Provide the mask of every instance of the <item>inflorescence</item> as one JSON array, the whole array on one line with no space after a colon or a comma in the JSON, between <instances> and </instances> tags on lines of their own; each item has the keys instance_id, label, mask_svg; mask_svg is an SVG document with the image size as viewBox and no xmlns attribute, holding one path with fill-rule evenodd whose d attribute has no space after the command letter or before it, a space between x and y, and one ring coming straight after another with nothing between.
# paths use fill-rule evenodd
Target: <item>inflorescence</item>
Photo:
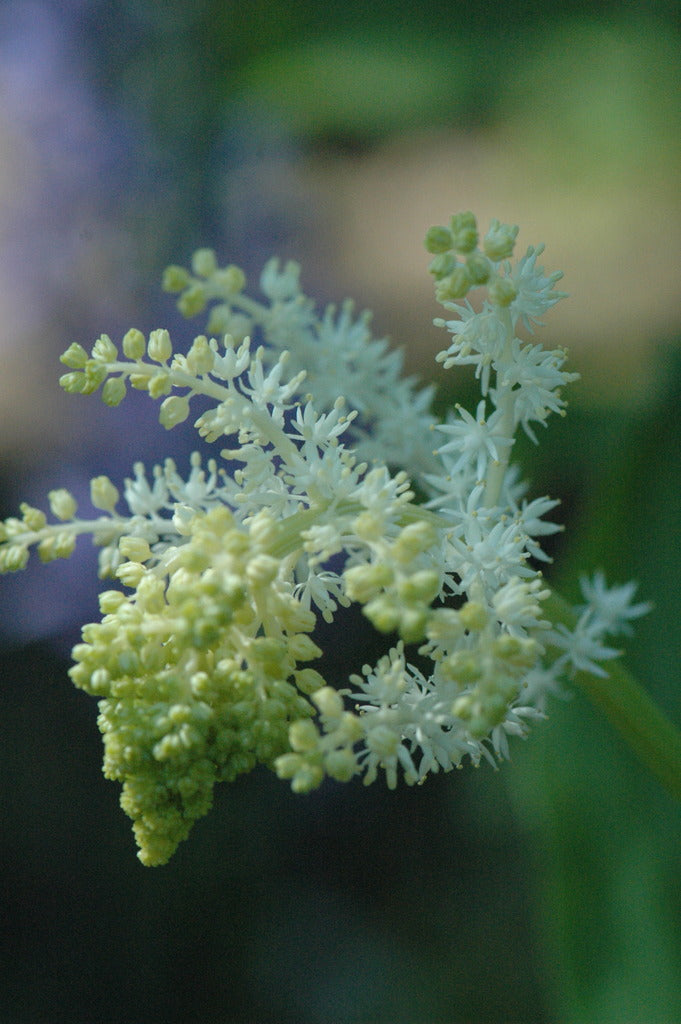
<instances>
[{"instance_id":1,"label":"inflorescence","mask_svg":"<svg viewBox=\"0 0 681 1024\"><path fill-rule=\"evenodd\" d=\"M74 342L60 358L68 369L59 382L70 394L100 393L106 405L117 406L132 387L160 402L159 421L167 430L190 417L193 398L204 398L195 427L205 442L222 444L218 460L194 454L185 477L170 458L147 474L139 462L120 492L105 475L90 483L94 518L79 518L75 498L63 488L48 494L53 523L42 510L22 504L20 516L0 523L0 572L22 569L34 546L43 562L70 556L80 534L89 533L99 549L99 575L116 583L100 595L101 621L84 626L70 673L75 685L98 698L106 777L122 782L122 807L132 819L143 864L163 864L211 805L213 786L264 763L301 793L333 779L417 783L432 773L507 757L509 736L524 736L564 677L578 670L604 675L603 662L619 653L604 642L649 607L633 603L633 584L608 590L602 575L582 583L586 604L572 630L544 614L549 591L538 566L547 560L540 541L561 528L544 517L559 503L544 496L529 500L510 458L518 427L536 441L535 427L566 408L561 389L578 376L564 369L566 354L522 339L564 295L537 262L542 246L513 261L517 228L494 221L481 243L474 215L464 212L426 234L437 297L448 316L436 321L451 337L438 362L473 366L482 394L474 415L457 405L443 424L430 411L433 390L403 376L401 355L370 335L368 314L355 316L351 302L319 314L300 290L298 265L270 260L260 278L264 302L245 295L245 274L236 266L219 267L212 250L195 252L190 270L169 266L162 282L187 318L208 312L207 326L185 353L177 352L166 330L127 331L119 347L103 334L88 351ZM314 665L322 653L313 636L318 615L331 624L339 607L357 601L376 630L392 636L392 645L375 665L356 666L343 689L333 688ZM409 661L408 645L416 645L420 668ZM482 291L475 307L467 296Z\"/></svg>"}]
</instances>

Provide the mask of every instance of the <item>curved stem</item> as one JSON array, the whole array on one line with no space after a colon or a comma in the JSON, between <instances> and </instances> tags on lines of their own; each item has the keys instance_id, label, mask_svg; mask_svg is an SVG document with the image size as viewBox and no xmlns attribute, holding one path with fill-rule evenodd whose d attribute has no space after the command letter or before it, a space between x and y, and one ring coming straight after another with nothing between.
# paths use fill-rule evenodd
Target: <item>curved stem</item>
<instances>
[{"instance_id":1,"label":"curved stem","mask_svg":"<svg viewBox=\"0 0 681 1024\"><path fill-rule=\"evenodd\" d=\"M681 800L681 731L665 714L625 668L617 661L608 664L608 677L600 677L581 671L576 674L575 681L592 701L600 708L638 758L658 780L671 795ZM577 617L568 603L554 591L543 606L551 619L563 623L570 628L575 625Z\"/></svg>"}]
</instances>

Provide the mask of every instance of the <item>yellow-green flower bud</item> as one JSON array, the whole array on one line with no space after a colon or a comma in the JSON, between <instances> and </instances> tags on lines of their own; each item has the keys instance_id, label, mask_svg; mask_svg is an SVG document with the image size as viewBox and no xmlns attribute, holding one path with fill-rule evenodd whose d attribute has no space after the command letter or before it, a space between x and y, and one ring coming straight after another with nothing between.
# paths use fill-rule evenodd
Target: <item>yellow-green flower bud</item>
<instances>
[{"instance_id":1,"label":"yellow-green flower bud","mask_svg":"<svg viewBox=\"0 0 681 1024\"><path fill-rule=\"evenodd\" d=\"M302 762L292 780L291 787L292 791L296 793L306 793L318 787L324 779L324 773L321 765Z\"/></svg>"},{"instance_id":2,"label":"yellow-green flower bud","mask_svg":"<svg viewBox=\"0 0 681 1024\"><path fill-rule=\"evenodd\" d=\"M378 631L385 633L394 632L399 627L401 616L401 609L396 606L394 602L385 595L380 595L365 605L364 609L364 613L369 619Z\"/></svg>"},{"instance_id":3,"label":"yellow-green flower bud","mask_svg":"<svg viewBox=\"0 0 681 1024\"><path fill-rule=\"evenodd\" d=\"M177 265L170 265L164 270L162 280L162 287L165 292L172 293L179 293L188 285L190 278L187 270Z\"/></svg>"},{"instance_id":4,"label":"yellow-green flower bud","mask_svg":"<svg viewBox=\"0 0 681 1024\"><path fill-rule=\"evenodd\" d=\"M186 396L171 396L162 403L159 413L159 421L165 429L170 429L176 425L186 420L189 414L190 408L189 398Z\"/></svg>"},{"instance_id":5,"label":"yellow-green flower bud","mask_svg":"<svg viewBox=\"0 0 681 1024\"><path fill-rule=\"evenodd\" d=\"M275 762L275 768L278 778L285 780L293 779L301 767L305 762L298 753L287 753L278 757Z\"/></svg>"},{"instance_id":6,"label":"yellow-green flower bud","mask_svg":"<svg viewBox=\"0 0 681 1024\"><path fill-rule=\"evenodd\" d=\"M162 371L160 371L150 378L146 378L146 382L148 386L148 391L151 398L156 399L170 394L172 387L172 380L170 374Z\"/></svg>"},{"instance_id":7,"label":"yellow-green flower bud","mask_svg":"<svg viewBox=\"0 0 681 1024\"><path fill-rule=\"evenodd\" d=\"M312 695L312 699L322 714L331 718L339 718L342 714L344 710L343 700L337 690L329 686L324 686Z\"/></svg>"},{"instance_id":8,"label":"yellow-green flower bud","mask_svg":"<svg viewBox=\"0 0 681 1024\"><path fill-rule=\"evenodd\" d=\"M108 373L108 366L93 359L90 359L86 365L84 373L84 383L82 390L82 394L91 394L97 391L100 385L106 380Z\"/></svg>"},{"instance_id":9,"label":"yellow-green flower bud","mask_svg":"<svg viewBox=\"0 0 681 1024\"><path fill-rule=\"evenodd\" d=\"M428 550L435 544L437 536L435 530L432 525L423 520L418 522L410 523L402 529L393 547L393 553L400 563L406 564L421 553Z\"/></svg>"},{"instance_id":10,"label":"yellow-green flower bud","mask_svg":"<svg viewBox=\"0 0 681 1024\"><path fill-rule=\"evenodd\" d=\"M280 561L273 557L262 553L251 559L247 567L246 574L249 583L256 587L264 587L269 586L276 578L281 566Z\"/></svg>"},{"instance_id":11,"label":"yellow-green flower bud","mask_svg":"<svg viewBox=\"0 0 681 1024\"><path fill-rule=\"evenodd\" d=\"M529 637L521 638L504 633L495 638L493 646L494 655L501 660L521 668L531 668L536 662L541 649L538 641Z\"/></svg>"},{"instance_id":12,"label":"yellow-green flower bud","mask_svg":"<svg viewBox=\"0 0 681 1024\"><path fill-rule=\"evenodd\" d=\"M260 547L268 547L274 544L279 536L280 526L274 518L271 512L265 509L262 509L254 515L249 524L249 533L254 543Z\"/></svg>"},{"instance_id":13,"label":"yellow-green flower bud","mask_svg":"<svg viewBox=\"0 0 681 1024\"><path fill-rule=\"evenodd\" d=\"M120 537L119 544L119 550L122 556L130 561L142 563L149 559L152 553L148 541L141 537L127 535Z\"/></svg>"},{"instance_id":14,"label":"yellow-green flower bud","mask_svg":"<svg viewBox=\"0 0 681 1024\"><path fill-rule=\"evenodd\" d=\"M72 533L64 532L56 534L52 534L41 541L38 547L38 553L41 561L46 562L52 561L59 558L68 558L73 552L75 548L76 538Z\"/></svg>"},{"instance_id":15,"label":"yellow-green flower bud","mask_svg":"<svg viewBox=\"0 0 681 1024\"><path fill-rule=\"evenodd\" d=\"M465 265L458 265L449 276L441 280L436 288L436 298L440 302L459 299L465 297L471 286L471 282Z\"/></svg>"},{"instance_id":16,"label":"yellow-green flower bud","mask_svg":"<svg viewBox=\"0 0 681 1024\"><path fill-rule=\"evenodd\" d=\"M405 601L410 603L423 602L430 604L438 594L440 582L438 573L433 570L421 570L400 581L397 588L399 596Z\"/></svg>"},{"instance_id":17,"label":"yellow-green flower bud","mask_svg":"<svg viewBox=\"0 0 681 1024\"><path fill-rule=\"evenodd\" d=\"M122 376L111 378L106 381L102 390L102 400L107 406L114 407L118 406L126 396L127 390L125 380Z\"/></svg>"},{"instance_id":18,"label":"yellow-green flower bud","mask_svg":"<svg viewBox=\"0 0 681 1024\"><path fill-rule=\"evenodd\" d=\"M92 479L90 485L90 497L92 505L98 509L112 513L119 499L119 493L116 487L107 476L102 475Z\"/></svg>"},{"instance_id":19,"label":"yellow-green flower bud","mask_svg":"<svg viewBox=\"0 0 681 1024\"><path fill-rule=\"evenodd\" d=\"M190 317L202 312L206 304L206 292L204 286L196 284L191 286L182 292L178 301L178 308L185 317Z\"/></svg>"},{"instance_id":20,"label":"yellow-green flower bud","mask_svg":"<svg viewBox=\"0 0 681 1024\"><path fill-rule=\"evenodd\" d=\"M505 719L508 708L508 702L501 693L494 693L485 698L483 706L487 725L486 734Z\"/></svg>"},{"instance_id":21,"label":"yellow-green flower bud","mask_svg":"<svg viewBox=\"0 0 681 1024\"><path fill-rule=\"evenodd\" d=\"M230 264L225 268L217 272L215 276L216 283L220 289L229 295L235 295L240 293L245 288L246 282L246 278L242 269L235 265Z\"/></svg>"},{"instance_id":22,"label":"yellow-green flower bud","mask_svg":"<svg viewBox=\"0 0 681 1024\"><path fill-rule=\"evenodd\" d=\"M74 370L83 369L89 357L85 349L79 343L72 343L64 353L60 357L60 361L65 365Z\"/></svg>"},{"instance_id":23,"label":"yellow-green flower bud","mask_svg":"<svg viewBox=\"0 0 681 1024\"><path fill-rule=\"evenodd\" d=\"M67 489L59 488L49 492L48 498L52 514L58 519L64 521L73 519L77 511L77 503L74 497Z\"/></svg>"},{"instance_id":24,"label":"yellow-green flower bud","mask_svg":"<svg viewBox=\"0 0 681 1024\"><path fill-rule=\"evenodd\" d=\"M470 212L463 212L453 216L450 221L451 233L453 237L453 248L460 253L470 253L476 248L478 241L477 223L474 215Z\"/></svg>"},{"instance_id":25,"label":"yellow-green flower bud","mask_svg":"<svg viewBox=\"0 0 681 1024\"><path fill-rule=\"evenodd\" d=\"M491 273L491 266L488 258L479 253L473 253L466 258L466 267L472 286L478 286L484 284L488 281Z\"/></svg>"},{"instance_id":26,"label":"yellow-green flower bud","mask_svg":"<svg viewBox=\"0 0 681 1024\"><path fill-rule=\"evenodd\" d=\"M461 650L454 652L442 661L441 665L447 677L463 685L477 681L480 677L482 670L479 657L473 652Z\"/></svg>"},{"instance_id":27,"label":"yellow-green flower bud","mask_svg":"<svg viewBox=\"0 0 681 1024\"><path fill-rule=\"evenodd\" d=\"M217 262L215 253L212 249L206 248L200 248L192 255L192 271L198 276L206 278L210 277L217 270Z\"/></svg>"},{"instance_id":28,"label":"yellow-green flower bud","mask_svg":"<svg viewBox=\"0 0 681 1024\"><path fill-rule=\"evenodd\" d=\"M122 341L123 352L128 359L135 360L139 360L144 357L146 346L145 338L141 331L133 328L126 332Z\"/></svg>"},{"instance_id":29,"label":"yellow-green flower bud","mask_svg":"<svg viewBox=\"0 0 681 1024\"><path fill-rule=\"evenodd\" d=\"M308 635L301 633L288 638L288 651L293 658L297 661L304 661L313 660L321 656L323 652Z\"/></svg>"},{"instance_id":30,"label":"yellow-green flower bud","mask_svg":"<svg viewBox=\"0 0 681 1024\"><path fill-rule=\"evenodd\" d=\"M334 727L334 735L339 743L351 745L359 741L362 737L364 733L364 729L362 721L358 715L352 712L344 711L340 718L339 724Z\"/></svg>"},{"instance_id":31,"label":"yellow-green flower bud","mask_svg":"<svg viewBox=\"0 0 681 1024\"><path fill-rule=\"evenodd\" d=\"M517 295L517 290L514 284L509 278L499 277L495 277L488 289L489 300L495 305L502 307L507 307L513 302Z\"/></svg>"},{"instance_id":32,"label":"yellow-green flower bud","mask_svg":"<svg viewBox=\"0 0 681 1024\"><path fill-rule=\"evenodd\" d=\"M473 704L474 704L472 696L469 694L457 698L453 703L451 711L453 715L460 718L465 721L469 719L473 712Z\"/></svg>"},{"instance_id":33,"label":"yellow-green flower bud","mask_svg":"<svg viewBox=\"0 0 681 1024\"><path fill-rule=\"evenodd\" d=\"M212 370L214 365L215 355L208 342L207 338L202 335L195 339L186 357L187 370L193 375L206 374Z\"/></svg>"},{"instance_id":34,"label":"yellow-green flower bud","mask_svg":"<svg viewBox=\"0 0 681 1024\"><path fill-rule=\"evenodd\" d=\"M59 381L60 386L68 393L73 394L83 394L88 386L88 381L83 372L74 371L60 376Z\"/></svg>"},{"instance_id":35,"label":"yellow-green flower bud","mask_svg":"<svg viewBox=\"0 0 681 1024\"><path fill-rule=\"evenodd\" d=\"M488 232L483 242L483 249L486 255L495 263L505 259L510 259L513 253L514 244L519 230L518 226L503 225L498 219L493 219Z\"/></svg>"},{"instance_id":36,"label":"yellow-green flower bud","mask_svg":"<svg viewBox=\"0 0 681 1024\"><path fill-rule=\"evenodd\" d=\"M134 561L127 561L119 565L116 571L116 575L125 586L132 588L136 588L143 578L146 571L144 567L140 562Z\"/></svg>"},{"instance_id":37,"label":"yellow-green flower bud","mask_svg":"<svg viewBox=\"0 0 681 1024\"><path fill-rule=\"evenodd\" d=\"M487 623L488 619L487 611L482 603L475 601L467 601L459 611L460 621L464 625L465 629L473 631L481 631Z\"/></svg>"},{"instance_id":38,"label":"yellow-green flower bud","mask_svg":"<svg viewBox=\"0 0 681 1024\"><path fill-rule=\"evenodd\" d=\"M362 539L368 541L376 541L380 539L383 533L384 527L384 522L382 517L374 512L366 510L357 516L352 525L355 533Z\"/></svg>"},{"instance_id":39,"label":"yellow-green flower bud","mask_svg":"<svg viewBox=\"0 0 681 1024\"><path fill-rule=\"evenodd\" d=\"M98 362L102 362L107 363L116 361L118 357L118 350L108 335L102 334L95 342L92 348L91 353L92 359Z\"/></svg>"},{"instance_id":40,"label":"yellow-green flower bud","mask_svg":"<svg viewBox=\"0 0 681 1024\"><path fill-rule=\"evenodd\" d=\"M40 531L46 524L46 517L44 512L23 502L20 506L23 521L27 528L32 531Z\"/></svg>"},{"instance_id":41,"label":"yellow-green flower bud","mask_svg":"<svg viewBox=\"0 0 681 1024\"><path fill-rule=\"evenodd\" d=\"M406 607L401 610L399 619L398 630L401 638L407 643L415 643L421 641L425 636L425 630L428 616L426 608L420 607Z\"/></svg>"},{"instance_id":42,"label":"yellow-green flower bud","mask_svg":"<svg viewBox=\"0 0 681 1024\"><path fill-rule=\"evenodd\" d=\"M347 594L350 599L364 604L392 582L393 576L393 571L386 563L366 565L351 567L345 571L344 578Z\"/></svg>"},{"instance_id":43,"label":"yellow-green flower bud","mask_svg":"<svg viewBox=\"0 0 681 1024\"><path fill-rule=\"evenodd\" d=\"M430 611L426 632L426 636L431 642L439 644L446 643L461 636L464 632L464 628L457 610L450 608L440 607Z\"/></svg>"},{"instance_id":44,"label":"yellow-green flower bud","mask_svg":"<svg viewBox=\"0 0 681 1024\"><path fill-rule=\"evenodd\" d=\"M150 334L147 349L149 358L157 362L162 363L166 362L172 356L172 343L168 331L164 329L155 329Z\"/></svg>"},{"instance_id":45,"label":"yellow-green flower bud","mask_svg":"<svg viewBox=\"0 0 681 1024\"><path fill-rule=\"evenodd\" d=\"M306 752L310 752L316 750L319 742L319 734L316 727L312 721L306 719L297 721L292 723L289 729L289 741L293 750L299 753Z\"/></svg>"},{"instance_id":46,"label":"yellow-green flower bud","mask_svg":"<svg viewBox=\"0 0 681 1024\"><path fill-rule=\"evenodd\" d=\"M13 544L0 547L0 573L11 572L22 570L26 566L29 556L29 552L26 546L19 544Z\"/></svg>"},{"instance_id":47,"label":"yellow-green flower bud","mask_svg":"<svg viewBox=\"0 0 681 1024\"><path fill-rule=\"evenodd\" d=\"M457 261L455 256L451 253L437 254L430 263L428 268L430 273L439 281L451 274L457 266Z\"/></svg>"},{"instance_id":48,"label":"yellow-green flower bud","mask_svg":"<svg viewBox=\"0 0 681 1024\"><path fill-rule=\"evenodd\" d=\"M447 227L441 226L433 226L427 232L425 239L425 247L428 252L435 254L445 253L453 248L454 240L451 232Z\"/></svg>"},{"instance_id":49,"label":"yellow-green flower bud","mask_svg":"<svg viewBox=\"0 0 681 1024\"><path fill-rule=\"evenodd\" d=\"M12 537L24 534L25 532L25 525L23 521L16 517L9 517L2 523L0 523L0 533L4 541Z\"/></svg>"},{"instance_id":50,"label":"yellow-green flower bud","mask_svg":"<svg viewBox=\"0 0 681 1024\"><path fill-rule=\"evenodd\" d=\"M103 615L113 614L124 604L128 602L125 596L120 590L108 590L100 593L98 601L100 610Z\"/></svg>"},{"instance_id":51,"label":"yellow-green flower bud","mask_svg":"<svg viewBox=\"0 0 681 1024\"><path fill-rule=\"evenodd\" d=\"M339 782L349 782L357 771L357 761L356 757L351 750L347 749L331 751L324 759L324 765L328 776Z\"/></svg>"},{"instance_id":52,"label":"yellow-green flower bud","mask_svg":"<svg viewBox=\"0 0 681 1024\"><path fill-rule=\"evenodd\" d=\"M296 685L300 692L306 695L311 695L325 685L325 681L322 675L314 669L310 668L304 668L295 672L294 677Z\"/></svg>"}]
</instances>

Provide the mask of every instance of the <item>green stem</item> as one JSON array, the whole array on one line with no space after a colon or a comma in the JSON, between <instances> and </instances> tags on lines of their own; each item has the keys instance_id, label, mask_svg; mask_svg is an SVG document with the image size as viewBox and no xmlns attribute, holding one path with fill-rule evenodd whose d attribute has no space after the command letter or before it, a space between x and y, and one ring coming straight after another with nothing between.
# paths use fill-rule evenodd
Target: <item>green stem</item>
<instances>
[{"instance_id":1,"label":"green stem","mask_svg":"<svg viewBox=\"0 0 681 1024\"><path fill-rule=\"evenodd\" d=\"M583 671L576 672L575 682L603 712L642 763L674 797L681 800L681 732L636 681L634 677L617 661L607 665L608 677L599 677ZM554 591L543 606L552 622L561 622L570 628L574 627L577 617L569 604Z\"/></svg>"},{"instance_id":2,"label":"green stem","mask_svg":"<svg viewBox=\"0 0 681 1024\"><path fill-rule=\"evenodd\" d=\"M496 379L498 392L497 407L502 410L500 432L512 442L515 431L514 413L515 409L515 393L509 385L502 385L502 372L510 358L511 346L514 334L509 308L500 310L500 315L505 323L507 336L504 349L498 361L496 372ZM487 474L485 491L483 499L484 506L491 507L497 504L509 462L511 445L504 447L501 459L497 462L490 464Z\"/></svg>"}]
</instances>

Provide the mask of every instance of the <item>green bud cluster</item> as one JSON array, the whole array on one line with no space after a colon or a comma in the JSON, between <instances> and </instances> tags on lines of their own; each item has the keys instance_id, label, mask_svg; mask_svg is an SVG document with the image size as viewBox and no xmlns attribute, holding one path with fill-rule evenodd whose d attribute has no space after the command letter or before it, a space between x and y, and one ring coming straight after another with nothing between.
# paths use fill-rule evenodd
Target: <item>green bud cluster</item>
<instances>
[{"instance_id":1,"label":"green bud cluster","mask_svg":"<svg viewBox=\"0 0 681 1024\"><path fill-rule=\"evenodd\" d=\"M149 865L164 864L198 819L210 809L214 783L229 780L259 764L270 765L289 748L289 725L314 713L304 693L323 680L314 670L298 669L298 662L313 659L321 653L308 635L316 619L284 588L277 587L279 562L260 549L253 535L267 533L259 523L250 534L237 527L227 508L220 507L194 517L186 545L168 551L164 565L151 570L143 564L151 554L147 543L136 536L121 537L119 547L126 560L118 569L119 580L135 588L130 597L116 590L101 594L102 622L85 625L70 674L75 685L100 699L99 726L105 742L104 775L123 784L121 806L132 819L141 861Z\"/></svg>"},{"instance_id":2,"label":"green bud cluster","mask_svg":"<svg viewBox=\"0 0 681 1024\"><path fill-rule=\"evenodd\" d=\"M60 558L67 558L72 554L75 547L76 535L71 525L48 524L45 512L24 502L20 504L21 517L9 517L0 524L0 574L22 570L28 562L30 547L35 546L41 561L47 562ZM71 494L64 489L50 492L49 498L51 510L59 521L73 520L77 507L75 500Z\"/></svg>"},{"instance_id":3,"label":"green bud cluster","mask_svg":"<svg viewBox=\"0 0 681 1024\"><path fill-rule=\"evenodd\" d=\"M533 638L522 638L496 631L484 605L476 600L468 600L454 615L458 621L458 626L466 637L466 643L440 660L439 669L444 679L454 683L463 692L453 701L451 713L464 722L470 736L475 740L480 740L489 735L494 728L503 722L521 690L523 676L536 662L541 650L539 643Z\"/></svg>"},{"instance_id":4,"label":"green bud cluster","mask_svg":"<svg viewBox=\"0 0 681 1024\"><path fill-rule=\"evenodd\" d=\"M425 520L405 525L392 543L382 540L376 544L374 560L367 564L349 567L344 574L347 595L350 599L364 604L363 611L375 628L384 633L397 632L407 644L417 642L424 638L432 604L441 589L441 575L429 557L437 538L436 530ZM372 518L363 512L355 522L355 530L358 535L370 540L373 532Z\"/></svg>"},{"instance_id":5,"label":"green bud cluster","mask_svg":"<svg viewBox=\"0 0 681 1024\"><path fill-rule=\"evenodd\" d=\"M296 721L290 726L289 737L291 752L279 756L274 763L279 778L290 780L293 791L299 793L308 792L318 787L326 776L340 782L348 782L358 772L358 758L352 747L362 738L364 732L360 718L354 712L346 711L340 693L331 687L323 687L312 694L312 699L319 712L318 724L308 719Z\"/></svg>"},{"instance_id":6,"label":"green bud cluster","mask_svg":"<svg viewBox=\"0 0 681 1024\"><path fill-rule=\"evenodd\" d=\"M471 288L489 284L489 298L492 303L503 307L509 305L516 296L515 287L509 279L499 274L497 265L512 256L518 227L503 224L495 219L482 243L482 251L478 247L479 238L476 217L469 211L453 215L448 226L433 226L426 234L425 247L434 257L428 268L436 283L436 297L439 302L452 302L465 298Z\"/></svg>"},{"instance_id":7,"label":"green bud cluster","mask_svg":"<svg viewBox=\"0 0 681 1024\"><path fill-rule=\"evenodd\" d=\"M217 386L214 382L206 383L206 377L214 368L218 343L201 334L196 338L186 355L174 353L170 335L166 329L151 330L147 340L138 329L130 329L122 339L123 359L121 359L117 347L107 335L101 335L93 345L90 355L78 344L73 343L59 359L72 371L60 377L60 384L67 392L77 394L90 394L102 387L101 398L107 406L118 406L126 396L128 383L136 390L147 391L152 399L163 399L159 412L159 421L167 430L186 420L190 412L190 402L193 395L212 386L211 394L215 395ZM184 395L171 395L173 387L187 390ZM233 338L226 338L222 344L226 347L233 342Z\"/></svg>"},{"instance_id":8,"label":"green bud cluster","mask_svg":"<svg viewBox=\"0 0 681 1024\"><path fill-rule=\"evenodd\" d=\"M181 313L188 318L197 315L203 311L211 300L228 298L240 295L246 286L246 278L242 269L232 264L219 268L214 250L204 248L198 250L192 255L191 272L177 265L171 265L165 270L162 281L162 287L166 292L178 294L177 305ZM233 333L230 326L223 328L214 326L213 319L220 314L214 310L207 329L213 333L224 333L229 330Z\"/></svg>"}]
</instances>

